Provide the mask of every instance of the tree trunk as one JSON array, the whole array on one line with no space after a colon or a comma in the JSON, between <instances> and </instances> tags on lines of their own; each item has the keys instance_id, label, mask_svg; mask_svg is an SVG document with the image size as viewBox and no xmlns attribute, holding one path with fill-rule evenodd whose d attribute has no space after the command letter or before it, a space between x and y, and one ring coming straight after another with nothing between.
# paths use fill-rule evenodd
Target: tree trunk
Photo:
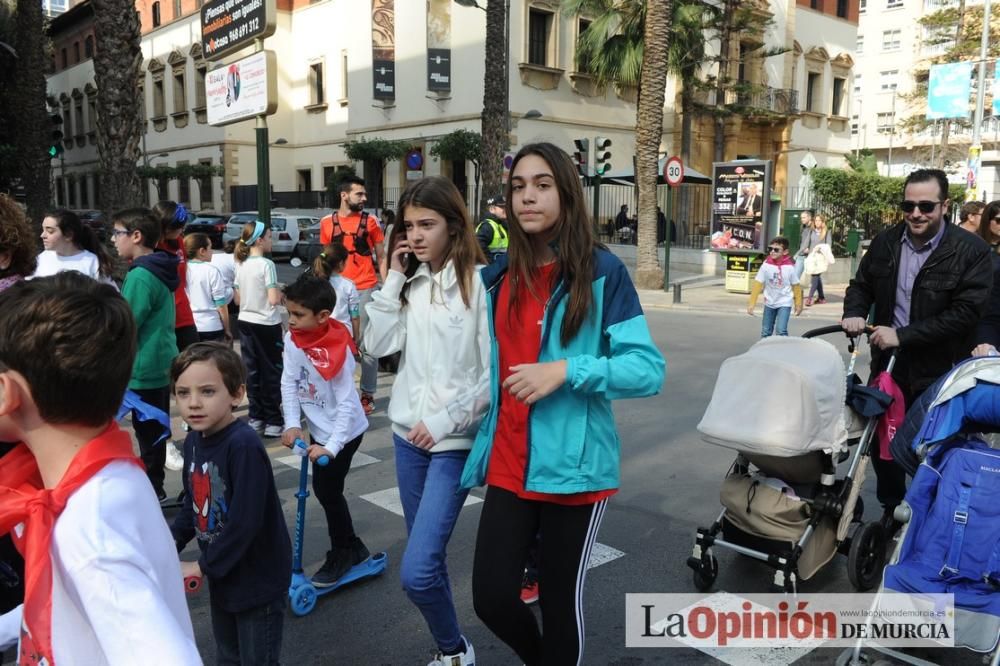
<instances>
[{"instance_id":1,"label":"tree trunk","mask_svg":"<svg viewBox=\"0 0 1000 666\"><path fill-rule=\"evenodd\" d=\"M27 214L34 228L40 231L43 216L51 204L50 158L47 152L51 139L51 127L47 108L45 73L48 67L46 55L50 47L48 38L43 29L42 3L31 0L18 0L16 14L16 40L14 45L18 55L12 85L12 94L8 104L17 111L12 117L15 140L15 154L26 196Z\"/></svg>"},{"instance_id":2,"label":"tree trunk","mask_svg":"<svg viewBox=\"0 0 1000 666\"><path fill-rule=\"evenodd\" d=\"M101 208L111 211L145 204L136 166L141 154L139 146L142 119L140 115L141 104L136 92L141 70L140 27L134 3L130 0L93 0L95 33L94 71L98 95L97 143L100 158Z\"/></svg>"},{"instance_id":3,"label":"tree trunk","mask_svg":"<svg viewBox=\"0 0 1000 666\"><path fill-rule=\"evenodd\" d=\"M479 211L475 211L476 216L485 209L485 200L500 193L502 188L503 156L507 141L507 72L505 46L506 0L488 0L486 11L486 27L484 93L482 120L482 136L480 165L483 185L478 203Z\"/></svg>"},{"instance_id":4,"label":"tree trunk","mask_svg":"<svg viewBox=\"0 0 1000 666\"><path fill-rule=\"evenodd\" d=\"M658 156L662 135L663 110L668 64L668 42L670 31L673 0L658 0L647 5L644 29L644 49L637 112L636 139L638 206L638 226L636 283L639 288L653 289L663 287L663 271L659 264L656 242L657 234L657 199L656 195Z\"/></svg>"},{"instance_id":5,"label":"tree trunk","mask_svg":"<svg viewBox=\"0 0 1000 666\"><path fill-rule=\"evenodd\" d=\"M721 26L719 48L719 64L718 75L716 79L716 97L715 101L716 111L714 122L715 127L714 148L715 162L721 162L725 160L725 131L727 114L719 112L724 108L725 93L729 80L729 53L733 30L732 29L733 18L736 8L735 0L724 0L722 7Z\"/></svg>"},{"instance_id":6,"label":"tree trunk","mask_svg":"<svg viewBox=\"0 0 1000 666\"><path fill-rule=\"evenodd\" d=\"M945 156L949 142L949 137L951 125L951 119L946 118L943 123L940 152L940 156L938 162L940 168L944 168L946 159ZM955 37L955 45L958 46L961 42L964 29L966 4L965 0L960 0L957 12L957 16Z\"/></svg>"}]
</instances>

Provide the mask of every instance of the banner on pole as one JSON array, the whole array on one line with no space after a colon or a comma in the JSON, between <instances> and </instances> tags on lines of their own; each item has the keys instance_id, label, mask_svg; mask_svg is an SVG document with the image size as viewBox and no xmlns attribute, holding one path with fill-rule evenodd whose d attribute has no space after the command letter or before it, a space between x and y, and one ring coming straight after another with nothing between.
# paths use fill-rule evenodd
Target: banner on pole
<instances>
[{"instance_id":1,"label":"banner on pole","mask_svg":"<svg viewBox=\"0 0 1000 666\"><path fill-rule=\"evenodd\" d=\"M969 109L971 90L972 62L967 62L933 65L930 69L928 88L928 97L926 118L932 120L950 118L965 118L969 116Z\"/></svg>"}]
</instances>

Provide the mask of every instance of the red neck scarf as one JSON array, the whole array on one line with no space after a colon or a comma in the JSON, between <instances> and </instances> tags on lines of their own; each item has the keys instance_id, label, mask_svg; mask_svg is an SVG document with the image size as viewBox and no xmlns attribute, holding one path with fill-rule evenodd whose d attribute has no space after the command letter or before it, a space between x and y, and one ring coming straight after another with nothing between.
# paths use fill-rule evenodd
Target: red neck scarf
<instances>
[{"instance_id":1,"label":"red neck scarf","mask_svg":"<svg viewBox=\"0 0 1000 666\"><path fill-rule=\"evenodd\" d=\"M342 322L329 318L325 325L306 331L291 328L291 337L294 344L304 352L323 379L329 381L339 373L344 363L348 348L355 355L357 351L352 334Z\"/></svg>"},{"instance_id":2,"label":"red neck scarf","mask_svg":"<svg viewBox=\"0 0 1000 666\"><path fill-rule=\"evenodd\" d=\"M63 477L53 489L44 488L35 458L23 442L4 457L0 466L0 533L10 533L18 524L23 524L23 530L14 531L15 542L25 559L25 597L18 664L55 664L51 637L52 597L51 539L55 523L70 497L83 485L109 463L120 460L131 462L141 467L141 462L134 456L130 436L112 422L102 433L82 447L74 457Z\"/></svg>"}]
</instances>

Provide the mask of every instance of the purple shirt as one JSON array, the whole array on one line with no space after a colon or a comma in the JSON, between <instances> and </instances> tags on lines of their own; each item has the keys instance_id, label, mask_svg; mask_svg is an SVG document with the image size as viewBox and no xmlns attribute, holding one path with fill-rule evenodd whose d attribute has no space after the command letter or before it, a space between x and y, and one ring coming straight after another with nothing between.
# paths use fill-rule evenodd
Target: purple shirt
<instances>
[{"instance_id":1,"label":"purple shirt","mask_svg":"<svg viewBox=\"0 0 1000 666\"><path fill-rule=\"evenodd\" d=\"M945 231L946 223L942 220L938 231L932 239L919 248L914 247L907 228L903 231L901 242L901 247L893 319L893 328L898 328L909 325L911 300L913 286L917 275L930 255L938 246Z\"/></svg>"}]
</instances>

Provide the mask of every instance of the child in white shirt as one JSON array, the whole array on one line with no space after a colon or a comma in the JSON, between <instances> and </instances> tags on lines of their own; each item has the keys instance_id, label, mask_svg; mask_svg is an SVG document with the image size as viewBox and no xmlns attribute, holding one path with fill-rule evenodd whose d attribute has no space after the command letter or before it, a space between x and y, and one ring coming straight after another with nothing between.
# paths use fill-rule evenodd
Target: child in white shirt
<instances>
[{"instance_id":1,"label":"child in white shirt","mask_svg":"<svg viewBox=\"0 0 1000 666\"><path fill-rule=\"evenodd\" d=\"M11 531L25 557L26 585L24 603L0 618L0 650L19 642L19 662L88 666L110 664L201 664L188 611L176 549L153 489L132 449L131 438L113 422L128 384L136 351L135 323L129 306L111 287L71 271L20 283L0 293L0 441L22 442L3 459L0 474L0 533Z\"/></svg>"},{"instance_id":2,"label":"child in white shirt","mask_svg":"<svg viewBox=\"0 0 1000 666\"><path fill-rule=\"evenodd\" d=\"M332 317L346 326L352 331L355 342L360 342L360 296L354 282L341 274L344 269L349 256L347 249L341 243L327 244L314 261L312 268L314 274L320 277L327 278L335 290L337 298Z\"/></svg>"},{"instance_id":3,"label":"child in white shirt","mask_svg":"<svg viewBox=\"0 0 1000 666\"><path fill-rule=\"evenodd\" d=\"M769 337L777 327L777 336L787 336L787 325L793 305L796 317L802 310L802 290L797 278L794 261L789 255L788 250L789 244L786 238L778 236L772 239L768 246L768 256L758 272L754 281L747 310L748 314L753 315L756 302L762 291L764 295L764 307L761 337Z\"/></svg>"},{"instance_id":4,"label":"child in white shirt","mask_svg":"<svg viewBox=\"0 0 1000 666\"><path fill-rule=\"evenodd\" d=\"M202 233L193 233L184 238L185 250L188 261L185 287L194 318L200 341L219 341L232 342L232 337L227 304L226 291L222 276L218 269L210 263L211 257L211 242L209 237Z\"/></svg>"},{"instance_id":5,"label":"child in white shirt","mask_svg":"<svg viewBox=\"0 0 1000 666\"><path fill-rule=\"evenodd\" d=\"M289 332L285 335L281 384L285 429L281 439L285 446L292 447L296 439L302 439L301 417L304 412L310 435L309 457L313 462L313 491L325 511L331 548L323 565L311 579L316 587L331 587L352 567L365 561L371 553L355 533L349 508L343 494L346 475L368 425L354 382L356 347L349 331L341 322L331 318L337 296L327 279L305 274L284 290L289 319ZM325 467L314 463L323 455L332 459Z\"/></svg>"}]
</instances>

